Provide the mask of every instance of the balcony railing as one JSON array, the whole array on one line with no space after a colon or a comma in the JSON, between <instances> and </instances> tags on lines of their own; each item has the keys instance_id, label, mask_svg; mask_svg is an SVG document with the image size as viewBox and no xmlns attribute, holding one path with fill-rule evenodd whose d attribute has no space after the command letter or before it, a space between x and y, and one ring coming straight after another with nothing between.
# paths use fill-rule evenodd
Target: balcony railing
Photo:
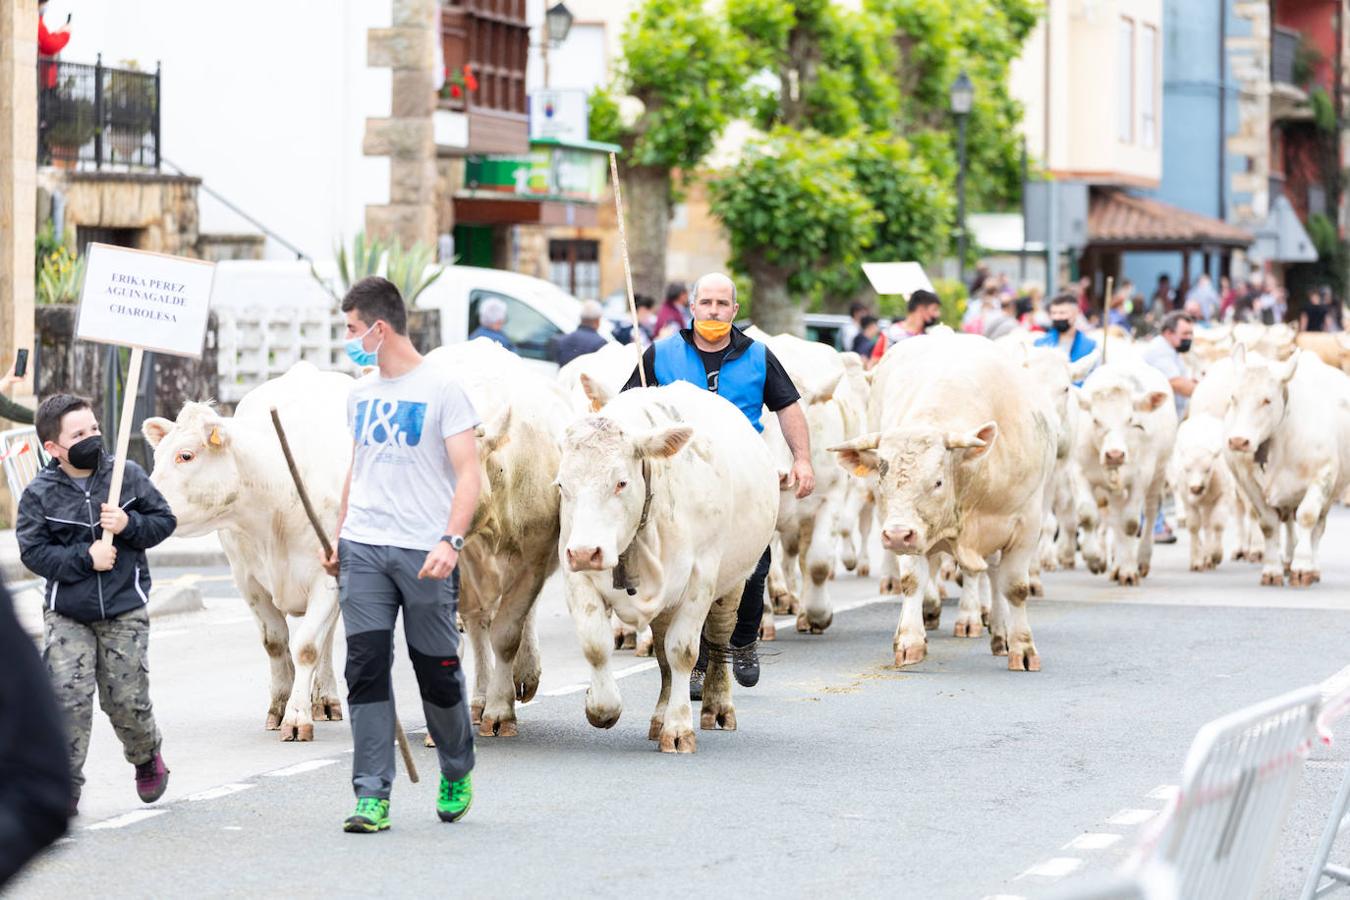
<instances>
[{"instance_id":1,"label":"balcony railing","mask_svg":"<svg viewBox=\"0 0 1350 900\"><path fill-rule=\"evenodd\" d=\"M1273 33L1271 51L1271 81L1276 84L1295 85L1295 66L1300 43L1300 33L1294 30L1276 26Z\"/></svg>"},{"instance_id":2,"label":"balcony railing","mask_svg":"<svg viewBox=\"0 0 1350 900\"><path fill-rule=\"evenodd\" d=\"M91 166L95 168L159 169L160 163L160 69L152 73L102 66L101 57L92 65L42 58L38 67L38 151L40 164L71 168Z\"/></svg>"}]
</instances>

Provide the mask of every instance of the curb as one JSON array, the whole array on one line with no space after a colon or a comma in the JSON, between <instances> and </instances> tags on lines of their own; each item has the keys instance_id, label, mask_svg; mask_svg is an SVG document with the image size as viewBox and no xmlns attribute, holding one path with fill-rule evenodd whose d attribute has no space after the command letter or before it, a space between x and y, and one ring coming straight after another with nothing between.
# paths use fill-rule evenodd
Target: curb
<instances>
[{"instance_id":1,"label":"curb","mask_svg":"<svg viewBox=\"0 0 1350 900\"><path fill-rule=\"evenodd\" d=\"M148 612L152 620L163 616L201 611L205 609L203 594L195 576L188 575L166 583L152 586L148 607ZM14 595L14 605L16 614L24 631L35 639L41 638L43 631L42 606L43 595L41 590L31 588Z\"/></svg>"}]
</instances>

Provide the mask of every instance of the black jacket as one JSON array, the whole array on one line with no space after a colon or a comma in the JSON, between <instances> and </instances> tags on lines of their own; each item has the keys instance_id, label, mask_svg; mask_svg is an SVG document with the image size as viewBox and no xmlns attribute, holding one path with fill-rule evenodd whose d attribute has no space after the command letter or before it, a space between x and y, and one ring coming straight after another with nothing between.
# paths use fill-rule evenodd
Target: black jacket
<instances>
[{"instance_id":1,"label":"black jacket","mask_svg":"<svg viewBox=\"0 0 1350 900\"><path fill-rule=\"evenodd\" d=\"M573 332L556 338L554 346L554 360L560 367L565 365L577 357L594 352L605 346L607 342L596 330L582 324Z\"/></svg>"},{"instance_id":2,"label":"black jacket","mask_svg":"<svg viewBox=\"0 0 1350 900\"><path fill-rule=\"evenodd\" d=\"M166 502L137 463L127 461L120 503L130 519L125 530L113 540L118 555L113 570L95 573L88 550L102 534L99 519L101 504L107 501L113 467L112 458L105 454L98 469L90 476L87 493L52 460L26 488L19 502L17 536L23 565L47 581L44 598L48 608L84 623L114 618L148 602L151 579L144 551L164 541L176 529L176 520Z\"/></svg>"}]
</instances>

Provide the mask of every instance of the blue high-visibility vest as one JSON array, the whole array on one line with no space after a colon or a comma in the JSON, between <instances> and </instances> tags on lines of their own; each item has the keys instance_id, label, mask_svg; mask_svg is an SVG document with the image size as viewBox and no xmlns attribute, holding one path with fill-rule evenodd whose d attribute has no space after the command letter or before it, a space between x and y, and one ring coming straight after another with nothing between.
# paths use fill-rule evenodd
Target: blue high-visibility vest
<instances>
[{"instance_id":1,"label":"blue high-visibility vest","mask_svg":"<svg viewBox=\"0 0 1350 900\"><path fill-rule=\"evenodd\" d=\"M724 358L718 377L716 393L732 403L743 412L758 432L764 429L761 421L766 377L766 345L753 340L744 353L733 356L731 352ZM656 342L654 368L657 382L662 385L682 380L708 390L707 372L698 349L677 333Z\"/></svg>"}]
</instances>

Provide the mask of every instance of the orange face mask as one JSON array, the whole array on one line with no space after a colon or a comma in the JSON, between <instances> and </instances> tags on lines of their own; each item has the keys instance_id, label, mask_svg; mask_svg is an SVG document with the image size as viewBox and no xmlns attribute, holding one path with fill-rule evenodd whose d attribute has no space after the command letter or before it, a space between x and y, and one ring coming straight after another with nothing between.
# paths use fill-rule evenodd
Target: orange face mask
<instances>
[{"instance_id":1,"label":"orange face mask","mask_svg":"<svg viewBox=\"0 0 1350 900\"><path fill-rule=\"evenodd\" d=\"M705 340L714 343L720 341L728 335L732 327L731 323L713 320L696 320L693 324L697 334Z\"/></svg>"}]
</instances>

